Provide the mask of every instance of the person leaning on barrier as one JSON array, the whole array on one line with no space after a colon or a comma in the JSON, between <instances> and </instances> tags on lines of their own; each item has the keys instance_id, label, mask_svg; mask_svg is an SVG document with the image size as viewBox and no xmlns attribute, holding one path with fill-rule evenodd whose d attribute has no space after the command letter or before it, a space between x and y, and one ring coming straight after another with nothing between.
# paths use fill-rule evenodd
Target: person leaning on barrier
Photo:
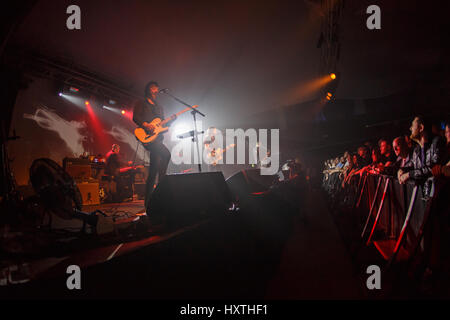
<instances>
[{"instance_id":1,"label":"person leaning on barrier","mask_svg":"<svg viewBox=\"0 0 450 320\"><path fill-rule=\"evenodd\" d=\"M412 165L399 169L397 176L400 184L403 184L410 179L421 182L425 182L423 187L424 195L427 196L432 196L431 192L433 181L429 179L432 175L432 170L433 166L442 164L444 160L446 150L444 140L439 136L433 136L430 127L425 118L420 116L416 116L413 121L410 129L411 133L411 139L417 143L413 150L411 162Z\"/></svg>"},{"instance_id":2,"label":"person leaning on barrier","mask_svg":"<svg viewBox=\"0 0 450 320\"><path fill-rule=\"evenodd\" d=\"M369 150L366 146L363 146L359 147L357 152L359 157L358 162L359 169L360 169L368 165L372 162L370 158Z\"/></svg>"},{"instance_id":3,"label":"person leaning on barrier","mask_svg":"<svg viewBox=\"0 0 450 320\"><path fill-rule=\"evenodd\" d=\"M433 176L438 177L444 177L449 178L450 176L450 123L447 123L445 127L445 136L447 144L446 157L445 162L444 160L445 165L442 165L438 164L434 166L432 170Z\"/></svg>"},{"instance_id":4,"label":"person leaning on barrier","mask_svg":"<svg viewBox=\"0 0 450 320\"><path fill-rule=\"evenodd\" d=\"M387 167L388 167L394 164L396 160L396 158L389 142L385 139L380 139L378 143L382 159L382 163Z\"/></svg>"},{"instance_id":5,"label":"person leaning on barrier","mask_svg":"<svg viewBox=\"0 0 450 320\"><path fill-rule=\"evenodd\" d=\"M381 150L376 147L372 149L372 162L369 168L368 172L374 174L379 174L384 172L387 165L387 164L384 163L384 158L380 151Z\"/></svg>"},{"instance_id":6,"label":"person leaning on barrier","mask_svg":"<svg viewBox=\"0 0 450 320\"><path fill-rule=\"evenodd\" d=\"M342 184L343 189L345 186L346 183L347 185L350 181L352 176L356 174L359 171L360 167L360 159L357 154L353 154L350 156L351 160L350 165L347 170L347 173Z\"/></svg>"},{"instance_id":7,"label":"person leaning on barrier","mask_svg":"<svg viewBox=\"0 0 450 320\"><path fill-rule=\"evenodd\" d=\"M383 164L384 159L378 147L376 147L372 149L371 153L372 163L364 167L354 174L358 174L362 175L363 173L378 174L383 173L385 167L384 162Z\"/></svg>"},{"instance_id":8,"label":"person leaning on barrier","mask_svg":"<svg viewBox=\"0 0 450 320\"><path fill-rule=\"evenodd\" d=\"M435 165L432 170L432 173L434 177L443 177L450 178L450 161L443 165Z\"/></svg>"},{"instance_id":9,"label":"person leaning on barrier","mask_svg":"<svg viewBox=\"0 0 450 320\"><path fill-rule=\"evenodd\" d=\"M344 164L342 174L342 178L344 181L350 171L352 167L352 162L351 155L347 150L344 154Z\"/></svg>"},{"instance_id":10,"label":"person leaning on barrier","mask_svg":"<svg viewBox=\"0 0 450 320\"><path fill-rule=\"evenodd\" d=\"M397 157L396 161L395 162L394 167L397 167L398 169L412 166L412 148L409 147L404 137L405 136L399 136L394 139L392 145L393 143L393 146L394 152Z\"/></svg>"},{"instance_id":11,"label":"person leaning on barrier","mask_svg":"<svg viewBox=\"0 0 450 320\"><path fill-rule=\"evenodd\" d=\"M397 158L396 160L390 168L387 168L386 173L397 176L397 172L401 169L411 167L413 166L412 161L412 148L409 147L404 136L399 136L394 139L392 144L394 152Z\"/></svg>"},{"instance_id":12,"label":"person leaning on barrier","mask_svg":"<svg viewBox=\"0 0 450 320\"><path fill-rule=\"evenodd\" d=\"M422 283L424 283L434 291L440 287L446 290L449 286L448 269L448 264L450 260L450 222L449 218L450 208L450 203L447 198L450 193L450 186L449 182L450 174L450 129L448 125L445 128L445 136L447 141L447 145L444 143L442 155L443 159L440 163L436 163L431 170L432 174L435 179L436 189L434 196L431 200L429 209L431 213L427 224L428 226L425 230L423 242L424 250L424 254L422 264Z\"/></svg>"}]
</instances>

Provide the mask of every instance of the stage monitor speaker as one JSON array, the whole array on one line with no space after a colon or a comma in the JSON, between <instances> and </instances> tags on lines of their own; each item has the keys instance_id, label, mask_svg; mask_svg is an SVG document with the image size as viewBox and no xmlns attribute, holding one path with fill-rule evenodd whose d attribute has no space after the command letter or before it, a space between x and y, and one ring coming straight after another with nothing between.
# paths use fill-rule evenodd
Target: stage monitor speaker
<instances>
[{"instance_id":1,"label":"stage monitor speaker","mask_svg":"<svg viewBox=\"0 0 450 320\"><path fill-rule=\"evenodd\" d=\"M81 194L82 198L82 204L85 205L96 205L100 204L100 200L99 183L97 182L89 182L91 183L79 181L76 184Z\"/></svg>"},{"instance_id":2,"label":"stage monitor speaker","mask_svg":"<svg viewBox=\"0 0 450 320\"><path fill-rule=\"evenodd\" d=\"M249 169L247 170L242 170L229 177L226 181L231 193L235 197L240 197L248 195L252 193L256 193L268 191L270 187L276 180L278 176L276 175L260 175L260 169Z\"/></svg>"},{"instance_id":3,"label":"stage monitor speaker","mask_svg":"<svg viewBox=\"0 0 450 320\"><path fill-rule=\"evenodd\" d=\"M179 174L168 175L163 178L154 191L147 211L149 216L158 217L164 219L169 225L174 226L186 225L204 218L222 214L229 208L231 201L230 193L222 172L211 172L207 173Z\"/></svg>"}]
</instances>

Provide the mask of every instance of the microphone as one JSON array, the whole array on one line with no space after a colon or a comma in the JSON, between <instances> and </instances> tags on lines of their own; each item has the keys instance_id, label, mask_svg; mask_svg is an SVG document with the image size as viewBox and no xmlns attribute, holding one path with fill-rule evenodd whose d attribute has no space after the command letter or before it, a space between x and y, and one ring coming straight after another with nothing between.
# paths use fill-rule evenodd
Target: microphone
<instances>
[{"instance_id":1,"label":"microphone","mask_svg":"<svg viewBox=\"0 0 450 320\"><path fill-rule=\"evenodd\" d=\"M161 89L160 88L159 93L165 93L169 91L169 89L167 88L163 88L165 89Z\"/></svg>"},{"instance_id":2,"label":"microphone","mask_svg":"<svg viewBox=\"0 0 450 320\"><path fill-rule=\"evenodd\" d=\"M192 130L191 131L183 133L184 134L177 135L177 138L181 139L189 137L194 137L195 132L196 131ZM205 132L203 131L197 131L197 134L202 134Z\"/></svg>"},{"instance_id":3,"label":"microphone","mask_svg":"<svg viewBox=\"0 0 450 320\"><path fill-rule=\"evenodd\" d=\"M177 134L177 138L181 139L194 136L194 130L191 130L191 131L178 135Z\"/></svg>"}]
</instances>

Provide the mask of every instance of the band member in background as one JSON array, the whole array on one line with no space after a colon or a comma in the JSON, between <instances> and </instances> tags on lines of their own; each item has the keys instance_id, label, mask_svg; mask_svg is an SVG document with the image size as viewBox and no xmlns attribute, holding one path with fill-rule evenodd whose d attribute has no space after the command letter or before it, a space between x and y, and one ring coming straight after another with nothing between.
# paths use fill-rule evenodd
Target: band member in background
<instances>
[{"instance_id":1,"label":"band member in background","mask_svg":"<svg viewBox=\"0 0 450 320\"><path fill-rule=\"evenodd\" d=\"M209 127L206 132L204 139L204 146L207 153L207 160L208 158L207 167L209 172L217 170L216 166L217 162L216 158L217 156L217 152L215 147L213 147L213 143L215 142L215 137L217 133L217 129L214 127Z\"/></svg>"},{"instance_id":2,"label":"band member in background","mask_svg":"<svg viewBox=\"0 0 450 320\"><path fill-rule=\"evenodd\" d=\"M267 150L266 155L261 161L260 166L264 168L266 168L270 167L271 163L271 151L269 150Z\"/></svg>"},{"instance_id":3,"label":"band member in background","mask_svg":"<svg viewBox=\"0 0 450 320\"><path fill-rule=\"evenodd\" d=\"M111 150L107 153L106 158L105 170L105 174L111 176L117 176L117 178L120 174L121 163L120 156L120 146L117 144L113 144Z\"/></svg>"},{"instance_id":4,"label":"band member in background","mask_svg":"<svg viewBox=\"0 0 450 320\"><path fill-rule=\"evenodd\" d=\"M151 195L153 191L157 175L160 182L166 174L171 155L169 150L163 145L163 136L159 135L153 142L144 145L145 149L150 152L150 161L149 172L146 183L145 206L147 210L150 202ZM136 103L133 114L133 121L139 126L147 130L151 133L154 128L150 123L156 118L164 119L164 111L161 105L158 104L157 99L157 95L159 92L159 88L158 83L154 81L150 81L145 87L143 100Z\"/></svg>"},{"instance_id":5,"label":"band member in background","mask_svg":"<svg viewBox=\"0 0 450 320\"><path fill-rule=\"evenodd\" d=\"M123 180L121 176L120 169L123 165L120 155L120 146L117 144L113 144L111 150L107 153L106 157L106 161L104 171L105 175L110 176L110 181L108 189L108 196L106 201L120 202L122 199L121 194L123 190L124 185L122 180Z\"/></svg>"},{"instance_id":6,"label":"band member in background","mask_svg":"<svg viewBox=\"0 0 450 320\"><path fill-rule=\"evenodd\" d=\"M86 151L85 151L81 154L80 154L79 158L82 159L88 159L89 157L89 153Z\"/></svg>"}]
</instances>

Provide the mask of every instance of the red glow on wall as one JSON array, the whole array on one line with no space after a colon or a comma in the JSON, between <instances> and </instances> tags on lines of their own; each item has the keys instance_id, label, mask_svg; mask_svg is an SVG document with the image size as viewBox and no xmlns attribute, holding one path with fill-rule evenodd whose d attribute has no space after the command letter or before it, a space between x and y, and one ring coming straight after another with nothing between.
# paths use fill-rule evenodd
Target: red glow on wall
<instances>
[{"instance_id":1,"label":"red glow on wall","mask_svg":"<svg viewBox=\"0 0 450 320\"><path fill-rule=\"evenodd\" d=\"M93 108L89 102L90 101L86 101L85 103L87 112L88 112L89 117L91 125L91 127L95 135L98 144L101 148L102 149L108 148L106 142L106 138L103 127ZM99 151L99 153L104 153L100 151Z\"/></svg>"}]
</instances>

